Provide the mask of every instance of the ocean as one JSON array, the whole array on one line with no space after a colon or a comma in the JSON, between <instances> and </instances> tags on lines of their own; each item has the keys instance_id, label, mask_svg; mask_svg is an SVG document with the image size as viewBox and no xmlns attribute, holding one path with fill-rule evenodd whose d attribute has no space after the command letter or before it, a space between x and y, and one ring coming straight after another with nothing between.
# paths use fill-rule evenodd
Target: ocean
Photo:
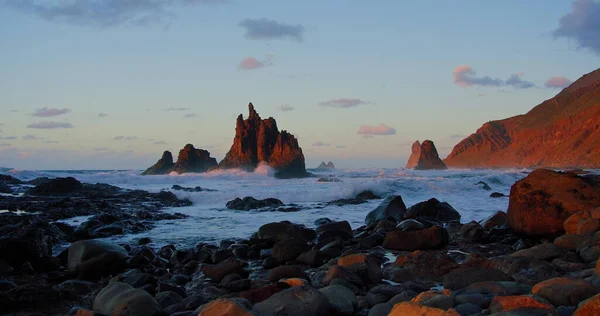
<instances>
[{"instance_id":1,"label":"ocean","mask_svg":"<svg viewBox=\"0 0 600 316\"><path fill-rule=\"evenodd\" d=\"M507 211L508 198L490 198L491 192L499 192L508 195L512 184L526 175L529 170L522 169L506 170L460 170L420 171L400 169L341 169L329 171L307 170L318 176L334 176L342 182L317 182L318 178L290 179L274 179L272 170L267 167L260 167L252 173L237 170L217 171L201 174L175 174L160 176L141 176L139 170L64 171L22 171L14 170L7 173L23 180L29 180L39 177L61 177L72 176L85 183L105 183L125 188L152 191L169 190L175 184L187 187L197 186L217 191L190 192L172 191L180 198L187 198L193 202L193 206L168 209L163 211L190 215L188 219L157 222L155 228L144 233L107 238L116 242L133 242L142 237L150 237L157 248L168 243L180 246L192 246L199 242L215 243L225 239L249 238L262 224L286 220L313 228L315 219L327 217L333 220L347 220L354 229L363 225L366 214L377 206L382 200L373 200L363 204L338 206L323 204L333 200L352 197L364 190L370 190L383 197L391 195L401 195L407 207L434 197L441 201L447 202L461 213L461 222L478 221L483 219L497 211ZM243 198L247 196L258 198L276 198L287 204L295 204L301 207L301 211L293 212L237 211L227 209L224 204L237 197ZM64 220L69 224L78 226L86 217ZM492 188L488 191L478 184L482 180Z\"/></svg>"}]
</instances>

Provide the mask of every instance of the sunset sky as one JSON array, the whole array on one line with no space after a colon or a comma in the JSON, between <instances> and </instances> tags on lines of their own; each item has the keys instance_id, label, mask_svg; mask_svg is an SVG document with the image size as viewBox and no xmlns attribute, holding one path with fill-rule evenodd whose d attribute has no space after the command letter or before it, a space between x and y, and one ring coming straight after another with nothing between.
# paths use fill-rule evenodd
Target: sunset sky
<instances>
[{"instance_id":1,"label":"sunset sky","mask_svg":"<svg viewBox=\"0 0 600 316\"><path fill-rule=\"evenodd\" d=\"M154 163L167 148L176 154L187 142L208 150L219 162L231 146L237 114L247 115L247 104L251 101L262 118L275 117L279 127L297 136L306 158L307 167L315 167L322 161L332 160L339 167L403 167L415 140L432 139L444 158L456 143L488 121L521 114L558 93L563 86L600 66L600 2L593 0L557 1L536 0L528 1L346 1L145 0L55 0L0 0L0 166L28 169L143 169Z\"/></svg>"}]
</instances>

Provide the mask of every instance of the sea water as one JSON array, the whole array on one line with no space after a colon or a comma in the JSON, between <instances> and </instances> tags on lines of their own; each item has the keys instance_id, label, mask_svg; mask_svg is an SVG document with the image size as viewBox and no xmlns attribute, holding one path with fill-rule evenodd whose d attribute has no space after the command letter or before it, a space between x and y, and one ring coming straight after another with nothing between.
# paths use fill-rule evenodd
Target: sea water
<instances>
[{"instance_id":1,"label":"sea water","mask_svg":"<svg viewBox=\"0 0 600 316\"><path fill-rule=\"evenodd\" d=\"M384 198L391 195L401 195L407 207L434 197L451 205L461 213L461 222L478 221L498 211L507 211L508 198L491 198L489 193L498 192L508 195L512 184L526 175L528 170L458 170L420 171L400 169L350 169L319 172L311 170L317 177L298 179L274 179L272 170L267 167L259 167L256 172L250 173L238 170L217 171L204 174L176 174L153 176L141 176L139 170L101 171L11 171L7 173L23 180L30 180L41 176L54 177L72 176L85 183L105 183L125 188L152 191L170 190L174 183L186 187L200 187L216 191L191 192L173 191L179 198L185 198L193 201L193 206L165 209L166 212L187 214L190 218L157 222L152 230L139 234L111 237L110 240L118 242L132 242L142 237L150 237L155 246L170 244L181 246L192 246L199 242L215 243L225 239L249 238L263 224L285 220L313 227L316 219L325 217L334 220L347 220L354 229L363 225L366 214L377 206L383 200L373 200L363 204L338 206L324 204L333 200L352 197L364 190L370 190ZM276 198L287 204L297 204L302 210L295 212L238 211L226 209L225 204L236 197L241 198L251 196L258 199ZM330 175L339 178L342 182L318 182L318 177ZM63 220L72 225L79 225L86 217ZM476 184L481 181L487 183L492 190L484 190L482 186Z\"/></svg>"}]
</instances>

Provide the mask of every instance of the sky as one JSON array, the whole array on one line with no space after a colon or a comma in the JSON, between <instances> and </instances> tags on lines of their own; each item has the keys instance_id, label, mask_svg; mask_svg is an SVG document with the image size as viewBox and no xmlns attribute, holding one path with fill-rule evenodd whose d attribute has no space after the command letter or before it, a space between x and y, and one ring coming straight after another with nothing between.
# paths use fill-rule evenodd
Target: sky
<instances>
[{"instance_id":1,"label":"sky","mask_svg":"<svg viewBox=\"0 0 600 316\"><path fill-rule=\"evenodd\" d=\"M262 118L275 117L279 127L297 136L309 167L315 167L322 161L333 161L338 168L403 167L410 153L410 145L416 140L432 139L443 159L461 139L476 131L485 122L525 113L600 64L600 2L593 0L555 1L538 0L468 1L379 1L335 0L325 1L231 0L0 0L0 166L24 169L144 169L158 160L165 149L176 154L187 142L208 150L220 162L233 142L236 115L248 113L247 105L251 101Z\"/></svg>"}]
</instances>

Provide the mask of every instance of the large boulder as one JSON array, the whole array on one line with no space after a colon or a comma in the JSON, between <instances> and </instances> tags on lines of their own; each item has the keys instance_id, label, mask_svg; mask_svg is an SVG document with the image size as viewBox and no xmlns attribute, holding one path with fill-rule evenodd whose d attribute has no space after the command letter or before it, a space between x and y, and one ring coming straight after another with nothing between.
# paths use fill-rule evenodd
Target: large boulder
<instances>
[{"instance_id":1,"label":"large boulder","mask_svg":"<svg viewBox=\"0 0 600 316\"><path fill-rule=\"evenodd\" d=\"M592 233L600 229L600 207L594 208L594 209L582 211L575 213L566 219L564 223L564 228L567 234L583 234Z\"/></svg>"},{"instance_id":2,"label":"large boulder","mask_svg":"<svg viewBox=\"0 0 600 316\"><path fill-rule=\"evenodd\" d=\"M451 205L446 202L441 202L435 198L430 199L416 204L412 206L408 209L404 215L404 219L416 219L422 217L434 218L435 219L443 222L456 221L460 220L461 216Z\"/></svg>"},{"instance_id":3,"label":"large boulder","mask_svg":"<svg viewBox=\"0 0 600 316\"><path fill-rule=\"evenodd\" d=\"M303 239L308 241L312 240L316 237L316 233L313 229L309 229L302 225L292 223L288 221L284 221L280 222L277 222L265 224L260 227L257 233L257 237L262 240L272 241L274 242L291 238Z\"/></svg>"},{"instance_id":4,"label":"large boulder","mask_svg":"<svg viewBox=\"0 0 600 316\"><path fill-rule=\"evenodd\" d=\"M330 311L330 315L351 316L355 310L358 306L358 302L355 294L351 290L344 286L340 285L331 285L320 289L319 292L323 293L329 300Z\"/></svg>"},{"instance_id":5,"label":"large boulder","mask_svg":"<svg viewBox=\"0 0 600 316\"><path fill-rule=\"evenodd\" d=\"M273 198L269 198L258 200L252 197L244 197L243 199L237 198L226 203L226 207L229 209L238 210L250 210L263 208L270 207L278 207L283 205L283 202L277 199Z\"/></svg>"},{"instance_id":6,"label":"large boulder","mask_svg":"<svg viewBox=\"0 0 600 316\"><path fill-rule=\"evenodd\" d=\"M407 209L400 195L396 195L387 197L379 206L367 214L365 221L365 225L370 225L376 222L390 218L394 218L396 222L400 222L403 218Z\"/></svg>"},{"instance_id":7,"label":"large boulder","mask_svg":"<svg viewBox=\"0 0 600 316\"><path fill-rule=\"evenodd\" d=\"M69 195L77 192L83 188L83 184L71 176L66 178L56 178L44 183L42 183L27 191L27 193L31 195L46 196L60 196Z\"/></svg>"},{"instance_id":8,"label":"large boulder","mask_svg":"<svg viewBox=\"0 0 600 316\"><path fill-rule=\"evenodd\" d=\"M112 274L116 274L122 270L128 257L127 251L121 246L98 240L83 240L72 243L68 250L68 271L76 275L81 279L97 279Z\"/></svg>"},{"instance_id":9,"label":"large boulder","mask_svg":"<svg viewBox=\"0 0 600 316\"><path fill-rule=\"evenodd\" d=\"M296 286L282 291L261 302L254 305L252 311L261 316L275 316L279 315L294 316L302 316L306 315L319 316L328 316L330 308L329 300L326 295L312 288L304 286Z\"/></svg>"},{"instance_id":10,"label":"large boulder","mask_svg":"<svg viewBox=\"0 0 600 316\"><path fill-rule=\"evenodd\" d=\"M276 171L275 176L283 178L296 177L305 177L309 175L306 171L304 156L296 138L285 130L279 131L275 119L271 118L263 120L255 110L251 102L249 105L249 114L248 118L244 120L243 115L238 116L236 122L236 133L231 148L224 158L219 164L219 168L226 169L237 168L252 171L261 163L265 163Z\"/></svg>"},{"instance_id":11,"label":"large boulder","mask_svg":"<svg viewBox=\"0 0 600 316\"><path fill-rule=\"evenodd\" d=\"M437 226L432 226L428 228L414 231L405 231L397 230L386 233L383 244L383 247L387 249L409 251L434 249L443 247L448 243L449 239L448 233L445 228Z\"/></svg>"},{"instance_id":12,"label":"large boulder","mask_svg":"<svg viewBox=\"0 0 600 316\"><path fill-rule=\"evenodd\" d=\"M490 303L489 309L491 313L513 312L517 313L534 314L538 314L545 315L554 311L554 306L544 299L534 295L522 295L518 296L495 296Z\"/></svg>"},{"instance_id":13,"label":"large boulder","mask_svg":"<svg viewBox=\"0 0 600 316\"><path fill-rule=\"evenodd\" d=\"M166 174L170 173L174 165L173 157L171 151L164 151L162 157L158 160L156 164L145 170L141 175L157 175Z\"/></svg>"},{"instance_id":14,"label":"large boulder","mask_svg":"<svg viewBox=\"0 0 600 316\"><path fill-rule=\"evenodd\" d=\"M447 168L443 161L439 157L437 150L434 144L431 140L425 140L421 145L420 149L418 162L415 168L417 170L443 170Z\"/></svg>"},{"instance_id":15,"label":"large boulder","mask_svg":"<svg viewBox=\"0 0 600 316\"><path fill-rule=\"evenodd\" d=\"M453 309L445 310L437 308L421 305L417 303L409 302L402 302L394 305L388 316L406 316L413 315L442 316L461 316L457 311Z\"/></svg>"},{"instance_id":16,"label":"large boulder","mask_svg":"<svg viewBox=\"0 0 600 316\"><path fill-rule=\"evenodd\" d=\"M95 298L93 304L93 308L94 312L104 315L122 316L153 315L162 315L162 309L156 300L146 291L134 288L127 284L119 282L115 282L110 284L99 292Z\"/></svg>"},{"instance_id":17,"label":"large boulder","mask_svg":"<svg viewBox=\"0 0 600 316\"><path fill-rule=\"evenodd\" d=\"M598 294L582 302L578 305L578 307L574 313L573 316L585 316L600 315L600 294Z\"/></svg>"},{"instance_id":18,"label":"large boulder","mask_svg":"<svg viewBox=\"0 0 600 316\"><path fill-rule=\"evenodd\" d=\"M209 264L203 265L201 269L204 275L217 282L220 282L228 275L236 273L242 276L247 276L248 274L245 269L246 263L240 260L232 258L229 258L217 264Z\"/></svg>"},{"instance_id":19,"label":"large boulder","mask_svg":"<svg viewBox=\"0 0 600 316\"><path fill-rule=\"evenodd\" d=\"M586 281L581 279L559 278L548 279L535 285L532 289L532 293L547 300L555 306L576 306L581 302L593 296L598 292L591 284Z\"/></svg>"},{"instance_id":20,"label":"large boulder","mask_svg":"<svg viewBox=\"0 0 600 316\"><path fill-rule=\"evenodd\" d=\"M558 172L544 169L539 169L532 172L526 177L515 183L511 188L509 203L507 214L510 227L518 233L535 236L554 235L564 232L564 221L574 213L591 209L600 206L600 185L596 179L590 176L579 176L574 174Z\"/></svg>"},{"instance_id":21,"label":"large boulder","mask_svg":"<svg viewBox=\"0 0 600 316\"><path fill-rule=\"evenodd\" d=\"M283 263L294 260L304 253L310 250L310 246L306 242L305 240L301 239L293 238L289 238L291 239L282 240L276 243L273 247L272 251L272 255L279 263Z\"/></svg>"},{"instance_id":22,"label":"large boulder","mask_svg":"<svg viewBox=\"0 0 600 316\"><path fill-rule=\"evenodd\" d=\"M202 316L253 316L254 314L249 311L246 307L233 300L229 299L222 298L213 301L204 305L199 308L198 313L193 315Z\"/></svg>"}]
</instances>

